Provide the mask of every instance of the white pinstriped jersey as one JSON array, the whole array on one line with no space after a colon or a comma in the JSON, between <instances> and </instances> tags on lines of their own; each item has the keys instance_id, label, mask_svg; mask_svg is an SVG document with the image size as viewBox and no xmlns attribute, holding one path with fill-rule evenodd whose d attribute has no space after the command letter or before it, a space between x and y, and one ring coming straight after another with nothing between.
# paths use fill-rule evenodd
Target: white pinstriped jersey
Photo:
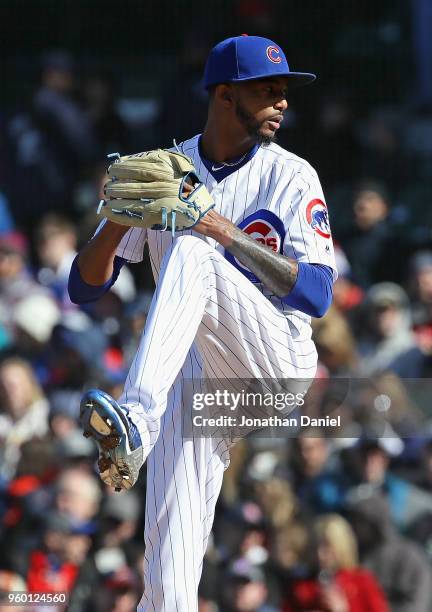
<instances>
[{"instance_id":1,"label":"white pinstriped jersey","mask_svg":"<svg viewBox=\"0 0 432 612\"><path fill-rule=\"evenodd\" d=\"M179 145L180 150L192 158L198 174L215 200L215 210L261 242L284 254L301 262L320 264L332 267L336 279L336 268L327 210L321 186L316 172L309 163L274 143L259 147L252 159L218 183L205 166L200 156L197 135ZM171 232L164 232L132 228L124 237L117 250L118 255L132 262L142 261L144 243L147 238L154 277L157 279L165 250L172 242ZM310 325L310 317L304 313L294 310L266 289L254 276L227 252L226 257L252 280L265 295L298 326ZM212 239L201 237L222 253L224 248Z\"/></svg>"}]
</instances>

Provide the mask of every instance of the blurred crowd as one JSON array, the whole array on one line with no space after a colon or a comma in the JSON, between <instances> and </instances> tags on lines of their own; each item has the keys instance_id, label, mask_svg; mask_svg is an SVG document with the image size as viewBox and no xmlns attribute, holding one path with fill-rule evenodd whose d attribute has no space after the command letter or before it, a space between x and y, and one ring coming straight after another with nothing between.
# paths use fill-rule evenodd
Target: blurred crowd
<instances>
[{"instance_id":1,"label":"blurred crowd","mask_svg":"<svg viewBox=\"0 0 432 612\"><path fill-rule=\"evenodd\" d=\"M402 105L375 107L359 113L359 103L344 91L322 92L305 110L301 98L292 101L279 142L315 165L327 196L333 227L339 276L334 288L334 303L327 315L312 325L319 354L318 378L369 381L344 404L325 385L319 400L325 409L345 414L345 428L324 438L321 430L308 430L291 439L254 437L239 442L232 452L207 553L200 588L200 612L387 612L430 612L432 608L432 419L428 406L432 368L432 216L428 209L432 174L432 109L426 105L413 106L407 116ZM98 223L95 209L103 184L106 153L170 145L173 135L179 140L202 130L207 102L199 80L206 44L198 38L188 49L171 89L178 93L176 113L172 112L172 97L163 96L137 136L133 113L116 100L113 76L101 71L82 71L67 51L50 52L42 57L39 84L25 108L2 121L0 136L0 571L0 591L68 591L70 612L133 611L142 591L143 529L146 471L133 491L115 494L103 486L95 473L95 449L78 428L79 399L84 389L98 386L118 398L147 316L153 291L149 262L123 269L115 286L99 302L79 307L70 301L67 291L68 272L79 247L91 236ZM377 415L385 423L379 432L370 430Z\"/></svg>"}]
</instances>

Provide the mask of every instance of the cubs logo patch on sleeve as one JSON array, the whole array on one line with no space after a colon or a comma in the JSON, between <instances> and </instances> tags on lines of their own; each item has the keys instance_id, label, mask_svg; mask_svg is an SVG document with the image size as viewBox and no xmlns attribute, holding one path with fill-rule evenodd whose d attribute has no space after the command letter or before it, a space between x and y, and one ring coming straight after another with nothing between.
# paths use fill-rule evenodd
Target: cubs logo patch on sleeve
<instances>
[{"instance_id":1,"label":"cubs logo patch on sleeve","mask_svg":"<svg viewBox=\"0 0 432 612\"><path fill-rule=\"evenodd\" d=\"M331 235L327 206L323 200L316 198L308 203L306 209L306 220L309 226L319 235L324 238L329 239Z\"/></svg>"},{"instance_id":2,"label":"cubs logo patch on sleeve","mask_svg":"<svg viewBox=\"0 0 432 612\"><path fill-rule=\"evenodd\" d=\"M252 238L258 242L270 248L277 253L282 253L282 250L285 237L285 229L281 220L275 214L268 210L262 209L245 218L238 226L241 229ZM255 283L261 282L253 273L229 252L225 250L225 258L246 276L250 280Z\"/></svg>"}]
</instances>

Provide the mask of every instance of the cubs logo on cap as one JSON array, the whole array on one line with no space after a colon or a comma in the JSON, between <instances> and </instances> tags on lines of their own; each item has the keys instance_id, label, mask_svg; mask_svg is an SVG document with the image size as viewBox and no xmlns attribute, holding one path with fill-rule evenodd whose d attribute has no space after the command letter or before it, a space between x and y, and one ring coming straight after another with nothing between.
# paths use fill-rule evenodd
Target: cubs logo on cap
<instances>
[{"instance_id":1,"label":"cubs logo on cap","mask_svg":"<svg viewBox=\"0 0 432 612\"><path fill-rule=\"evenodd\" d=\"M275 214L267 210L263 209L257 211L242 221L238 226L241 229L252 238L258 242L270 248L277 253L282 253L283 245L285 237L285 229L281 220ZM229 252L225 249L225 258L250 280L255 283L261 282L253 273Z\"/></svg>"},{"instance_id":2,"label":"cubs logo on cap","mask_svg":"<svg viewBox=\"0 0 432 612\"><path fill-rule=\"evenodd\" d=\"M263 37L244 35L230 38L219 43L211 50L206 64L204 76L204 86L208 88L217 84L231 82L239 82L275 76L287 77L290 89L311 83L317 77L311 73L295 72L290 70L286 57L280 46L271 40Z\"/></svg>"},{"instance_id":3,"label":"cubs logo on cap","mask_svg":"<svg viewBox=\"0 0 432 612\"><path fill-rule=\"evenodd\" d=\"M280 55L280 51L277 47L273 46L269 45L271 46L268 46L266 51L268 59L274 63L278 63L282 62L282 59Z\"/></svg>"},{"instance_id":4,"label":"cubs logo on cap","mask_svg":"<svg viewBox=\"0 0 432 612\"><path fill-rule=\"evenodd\" d=\"M320 199L314 199L309 202L306 208L306 221L317 234L324 238L329 239L331 235L327 205Z\"/></svg>"}]
</instances>

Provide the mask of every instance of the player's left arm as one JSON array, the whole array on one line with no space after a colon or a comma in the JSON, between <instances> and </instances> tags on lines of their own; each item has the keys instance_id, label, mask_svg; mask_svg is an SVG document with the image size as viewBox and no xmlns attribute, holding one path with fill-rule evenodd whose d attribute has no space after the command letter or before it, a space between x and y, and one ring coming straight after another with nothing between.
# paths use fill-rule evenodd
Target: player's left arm
<instances>
[{"instance_id":1,"label":"player's left arm","mask_svg":"<svg viewBox=\"0 0 432 612\"><path fill-rule=\"evenodd\" d=\"M332 301L332 273L330 268L324 265L308 264L275 252L252 238L220 214L211 209L194 229L204 235L214 238L254 274L269 289L291 307L314 317L322 317L328 309Z\"/></svg>"},{"instance_id":2,"label":"player's left arm","mask_svg":"<svg viewBox=\"0 0 432 612\"><path fill-rule=\"evenodd\" d=\"M290 293L296 282L298 274L298 264L296 260L275 252L271 249L253 239L227 219L212 209L201 220L194 230L201 234L215 239L261 280L266 287L279 297L283 297Z\"/></svg>"}]
</instances>

